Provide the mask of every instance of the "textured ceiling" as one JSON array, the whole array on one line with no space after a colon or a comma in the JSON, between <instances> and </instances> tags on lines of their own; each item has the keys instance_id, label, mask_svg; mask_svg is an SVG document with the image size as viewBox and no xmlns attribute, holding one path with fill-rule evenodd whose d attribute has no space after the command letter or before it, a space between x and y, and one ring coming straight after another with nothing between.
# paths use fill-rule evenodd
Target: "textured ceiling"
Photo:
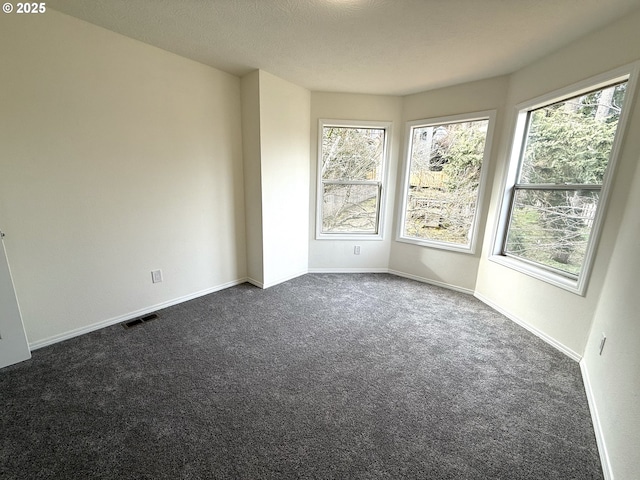
<instances>
[{"instance_id":1,"label":"textured ceiling","mask_svg":"<svg viewBox=\"0 0 640 480\"><path fill-rule=\"evenodd\" d=\"M510 73L578 38L640 8L640 0L47 0L47 6L111 30L239 76L259 68L311 90L384 94L405 94Z\"/></svg>"}]
</instances>

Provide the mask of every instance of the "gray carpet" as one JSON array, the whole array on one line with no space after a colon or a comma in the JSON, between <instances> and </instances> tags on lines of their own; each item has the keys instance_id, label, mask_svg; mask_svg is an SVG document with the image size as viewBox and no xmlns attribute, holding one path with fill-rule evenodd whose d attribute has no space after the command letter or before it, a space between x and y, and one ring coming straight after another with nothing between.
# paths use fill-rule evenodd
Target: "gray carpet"
<instances>
[{"instance_id":1,"label":"gray carpet","mask_svg":"<svg viewBox=\"0 0 640 480\"><path fill-rule=\"evenodd\" d=\"M0 371L0 478L5 479L404 479L602 479L600 464L578 364L470 296L385 274L310 274L266 290L244 284L157 312L160 318L129 329L117 325L35 351L32 360Z\"/></svg>"}]
</instances>

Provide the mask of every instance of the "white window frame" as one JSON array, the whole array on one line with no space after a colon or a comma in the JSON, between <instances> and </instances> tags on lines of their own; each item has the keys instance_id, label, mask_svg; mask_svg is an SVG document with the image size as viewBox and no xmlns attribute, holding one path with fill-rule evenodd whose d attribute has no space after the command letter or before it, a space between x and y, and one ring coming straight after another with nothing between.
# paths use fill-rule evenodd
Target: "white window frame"
<instances>
[{"instance_id":1,"label":"white window frame","mask_svg":"<svg viewBox=\"0 0 640 480\"><path fill-rule=\"evenodd\" d=\"M489 260L566 290L584 297L595 259L595 255L601 235L609 202L612 184L622 145L628 126L628 120L635 95L638 74L640 69L640 62L636 62L579 82L519 104L515 106L515 125L510 142L511 150L504 179L498 220L492 243L492 249ZM526 141L526 128L528 112L600 89L622 81L627 81L627 88L609 159L603 180L598 205L585 255L583 266L577 278L559 271L504 254L511 209L511 205L523 148Z\"/></svg>"},{"instance_id":2,"label":"white window frame","mask_svg":"<svg viewBox=\"0 0 640 480\"><path fill-rule=\"evenodd\" d=\"M406 122L404 166L403 174L402 195L399 205L398 216L397 241L428 247L471 254L475 254L479 227L479 220L483 207L491 153L493 134L495 126L496 110L483 111ZM417 127L426 127L446 124L478 121L487 120L488 124L479 185L474 216L470 231L470 238L468 244L460 244L427 239L420 239L404 235L404 228L408 197L411 162L413 129Z\"/></svg>"},{"instance_id":3,"label":"white window frame","mask_svg":"<svg viewBox=\"0 0 640 480\"><path fill-rule=\"evenodd\" d=\"M386 199L386 193L387 171L389 167L392 122L386 121L363 121L328 119L318 119L318 136L316 182L316 240L383 240ZM379 194L377 217L377 232L344 232L322 233L323 182L322 173L322 144L324 127L367 128L383 129L385 133L382 162L379 181L360 181L344 182L350 184L378 184Z\"/></svg>"}]
</instances>

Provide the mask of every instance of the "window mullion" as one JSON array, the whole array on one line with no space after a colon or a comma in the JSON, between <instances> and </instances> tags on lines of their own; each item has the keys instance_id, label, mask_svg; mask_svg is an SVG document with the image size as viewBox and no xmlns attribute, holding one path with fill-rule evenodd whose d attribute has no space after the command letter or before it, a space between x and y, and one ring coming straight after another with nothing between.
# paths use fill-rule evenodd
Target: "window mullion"
<instances>
[{"instance_id":1,"label":"window mullion","mask_svg":"<svg viewBox=\"0 0 640 480\"><path fill-rule=\"evenodd\" d=\"M322 183L326 185L381 185L381 182L376 180L367 181L359 180L324 180L323 178Z\"/></svg>"}]
</instances>

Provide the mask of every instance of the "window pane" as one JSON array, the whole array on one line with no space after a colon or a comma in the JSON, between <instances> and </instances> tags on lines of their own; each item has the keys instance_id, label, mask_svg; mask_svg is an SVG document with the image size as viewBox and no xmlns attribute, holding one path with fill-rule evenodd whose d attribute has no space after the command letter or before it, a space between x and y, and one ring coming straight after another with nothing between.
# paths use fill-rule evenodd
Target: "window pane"
<instances>
[{"instance_id":1,"label":"window pane","mask_svg":"<svg viewBox=\"0 0 640 480\"><path fill-rule=\"evenodd\" d=\"M601 184L609 159L626 89L626 83L621 83L561 102L556 103L530 112L528 129L519 183L580 184Z\"/></svg>"},{"instance_id":2,"label":"window pane","mask_svg":"<svg viewBox=\"0 0 640 480\"><path fill-rule=\"evenodd\" d=\"M322 229L323 233L377 233L377 218L379 185L347 185L325 184L323 195L323 214Z\"/></svg>"},{"instance_id":3,"label":"window pane","mask_svg":"<svg viewBox=\"0 0 640 480\"><path fill-rule=\"evenodd\" d=\"M412 131L408 196L405 213L403 235L410 238L432 240L465 245L469 245L475 213L488 126L488 120L475 121L422 127L414 127Z\"/></svg>"},{"instance_id":4,"label":"window pane","mask_svg":"<svg viewBox=\"0 0 640 480\"><path fill-rule=\"evenodd\" d=\"M382 175L383 158L385 139L385 129L377 128L360 128L325 126L323 130L322 143L322 180L355 180L359 181L366 180L380 180Z\"/></svg>"},{"instance_id":5,"label":"window pane","mask_svg":"<svg viewBox=\"0 0 640 480\"><path fill-rule=\"evenodd\" d=\"M505 253L509 254L577 276L580 272L585 256L587 246L594 220L599 197L599 191L562 190L524 190L518 189L515 194L513 209L508 232Z\"/></svg>"}]
</instances>

